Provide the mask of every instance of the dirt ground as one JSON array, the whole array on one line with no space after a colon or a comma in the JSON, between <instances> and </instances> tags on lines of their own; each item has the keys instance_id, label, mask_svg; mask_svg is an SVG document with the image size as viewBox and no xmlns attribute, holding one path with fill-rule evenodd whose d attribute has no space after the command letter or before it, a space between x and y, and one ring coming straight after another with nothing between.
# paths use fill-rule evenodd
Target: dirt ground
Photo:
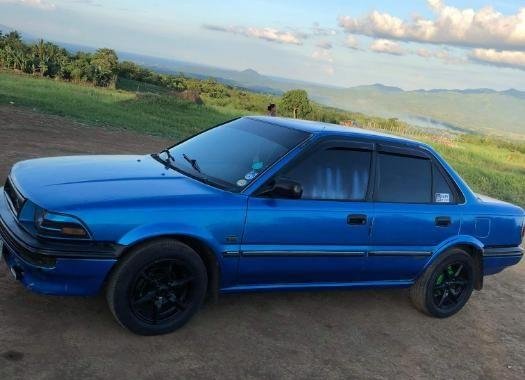
<instances>
[{"instance_id":1,"label":"dirt ground","mask_svg":"<svg viewBox=\"0 0 525 380\"><path fill-rule=\"evenodd\" d=\"M121 328L113 319L103 298L72 298L41 296L30 293L12 279L2 263L0 270L0 379L99 379L270 378L358 378L525 379L525 261L487 280L483 291L474 293L464 310L457 315L445 320L432 319L418 312L410 305L407 290L396 290L238 295L222 296L218 303L208 305L184 328L172 334L158 337L137 337ZM158 150L169 143L165 140L125 132L86 127L62 118L46 116L11 106L0 106L0 177L4 178L13 162L32 157L89 153L144 153Z\"/></svg>"}]
</instances>

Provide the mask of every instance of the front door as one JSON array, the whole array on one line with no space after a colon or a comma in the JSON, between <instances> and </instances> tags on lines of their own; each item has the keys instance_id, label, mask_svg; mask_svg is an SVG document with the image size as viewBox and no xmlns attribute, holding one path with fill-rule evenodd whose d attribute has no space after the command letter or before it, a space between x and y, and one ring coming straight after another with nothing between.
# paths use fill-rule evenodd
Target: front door
<instances>
[{"instance_id":1,"label":"front door","mask_svg":"<svg viewBox=\"0 0 525 380\"><path fill-rule=\"evenodd\" d=\"M263 286L287 284L322 284L340 282L355 282L360 280L369 240L369 224L373 217L371 203L366 201L367 197L372 153L370 149L356 149L353 144L339 143L326 143L304 154L282 170L273 178L287 178L298 182L304 189L300 199L254 196L249 199L245 231L242 242L239 269L239 285Z\"/></svg>"}]
</instances>

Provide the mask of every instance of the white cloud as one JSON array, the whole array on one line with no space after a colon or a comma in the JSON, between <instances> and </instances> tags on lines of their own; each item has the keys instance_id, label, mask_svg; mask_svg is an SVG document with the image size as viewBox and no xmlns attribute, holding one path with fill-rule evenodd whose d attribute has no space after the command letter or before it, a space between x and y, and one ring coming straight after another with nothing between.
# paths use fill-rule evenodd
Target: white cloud
<instances>
[{"instance_id":1,"label":"white cloud","mask_svg":"<svg viewBox=\"0 0 525 380\"><path fill-rule=\"evenodd\" d=\"M55 4L45 0L0 0L0 3L18 4L28 6L45 10L52 10L56 8Z\"/></svg>"},{"instance_id":2,"label":"white cloud","mask_svg":"<svg viewBox=\"0 0 525 380\"><path fill-rule=\"evenodd\" d=\"M359 34L372 37L408 41L452 45L466 47L473 47L518 50L525 50L525 7L521 8L515 15L504 15L489 5L478 10L470 9L462 9L445 5L442 0L426 0L429 6L436 16L432 20L416 17L409 21L404 20L386 13L375 11L362 18L354 18L347 16L339 17L339 24L348 33Z\"/></svg>"},{"instance_id":3,"label":"white cloud","mask_svg":"<svg viewBox=\"0 0 525 380\"><path fill-rule=\"evenodd\" d=\"M447 49L432 50L421 48L411 52L412 53L417 55L423 58L435 58L440 60L448 64L459 64L467 62L465 59L456 55L451 54Z\"/></svg>"},{"instance_id":4,"label":"white cloud","mask_svg":"<svg viewBox=\"0 0 525 380\"><path fill-rule=\"evenodd\" d=\"M317 60L331 63L333 62L333 58L331 54L328 50L324 49L319 49L321 50L315 50L312 54L312 58L316 59Z\"/></svg>"},{"instance_id":5,"label":"white cloud","mask_svg":"<svg viewBox=\"0 0 525 380\"><path fill-rule=\"evenodd\" d=\"M327 65L322 68L323 73L327 75L328 76L333 76L335 72L334 67L330 65Z\"/></svg>"},{"instance_id":6,"label":"white cloud","mask_svg":"<svg viewBox=\"0 0 525 380\"><path fill-rule=\"evenodd\" d=\"M379 53L383 53L395 55L404 55L406 52L401 45L396 42L385 39L377 39L371 44L370 49L375 52Z\"/></svg>"},{"instance_id":7,"label":"white cloud","mask_svg":"<svg viewBox=\"0 0 525 380\"><path fill-rule=\"evenodd\" d=\"M473 60L479 62L493 65L516 68L520 69L525 70L525 52L517 51L498 51L494 49L482 49L478 48L473 50L469 57Z\"/></svg>"},{"instance_id":8,"label":"white cloud","mask_svg":"<svg viewBox=\"0 0 525 380\"><path fill-rule=\"evenodd\" d=\"M349 48L355 50L359 48L359 45L357 39L352 35L348 35L346 39L345 40L344 45Z\"/></svg>"},{"instance_id":9,"label":"white cloud","mask_svg":"<svg viewBox=\"0 0 525 380\"><path fill-rule=\"evenodd\" d=\"M421 48L416 50L416 54L421 57L425 58L429 58L433 56L434 54L433 52L427 49Z\"/></svg>"},{"instance_id":10,"label":"white cloud","mask_svg":"<svg viewBox=\"0 0 525 380\"><path fill-rule=\"evenodd\" d=\"M318 48L327 50L332 49L333 45L328 41L320 41L322 42L318 42L316 45Z\"/></svg>"},{"instance_id":11,"label":"white cloud","mask_svg":"<svg viewBox=\"0 0 525 380\"><path fill-rule=\"evenodd\" d=\"M246 37L262 39L267 41L288 44L302 45L301 37L297 34L292 32L279 30L278 29L266 27L265 28L234 26L227 26L227 27L215 25L205 24L203 28L210 30L235 34L246 36Z\"/></svg>"},{"instance_id":12,"label":"white cloud","mask_svg":"<svg viewBox=\"0 0 525 380\"><path fill-rule=\"evenodd\" d=\"M312 27L311 30L312 30L312 34L318 36L332 36L336 34L338 32L334 29L330 28L324 28L319 25L319 23L315 22Z\"/></svg>"}]
</instances>

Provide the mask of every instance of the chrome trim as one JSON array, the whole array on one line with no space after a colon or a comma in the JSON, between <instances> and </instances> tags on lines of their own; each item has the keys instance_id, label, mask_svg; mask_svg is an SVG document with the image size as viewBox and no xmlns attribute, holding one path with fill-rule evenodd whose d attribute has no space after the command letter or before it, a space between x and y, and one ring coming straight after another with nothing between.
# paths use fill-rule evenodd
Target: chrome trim
<instances>
[{"instance_id":1,"label":"chrome trim","mask_svg":"<svg viewBox=\"0 0 525 380\"><path fill-rule=\"evenodd\" d=\"M370 251L368 256L405 256L420 257L424 257L431 256L433 252L427 251Z\"/></svg>"},{"instance_id":2,"label":"chrome trim","mask_svg":"<svg viewBox=\"0 0 525 380\"><path fill-rule=\"evenodd\" d=\"M235 257L239 257L240 255L240 251L226 251L221 255L226 258Z\"/></svg>"},{"instance_id":3,"label":"chrome trim","mask_svg":"<svg viewBox=\"0 0 525 380\"><path fill-rule=\"evenodd\" d=\"M254 257L296 257L300 256L309 257L324 257L328 256L333 257L362 257L366 255L366 251L300 251L285 250L281 251L241 251L241 256Z\"/></svg>"}]
</instances>

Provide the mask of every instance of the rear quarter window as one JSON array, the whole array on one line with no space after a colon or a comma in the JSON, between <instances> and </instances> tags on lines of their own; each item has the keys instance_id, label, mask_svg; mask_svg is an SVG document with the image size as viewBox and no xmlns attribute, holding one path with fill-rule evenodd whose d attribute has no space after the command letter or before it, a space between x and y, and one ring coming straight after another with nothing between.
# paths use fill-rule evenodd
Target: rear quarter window
<instances>
[{"instance_id":1,"label":"rear quarter window","mask_svg":"<svg viewBox=\"0 0 525 380\"><path fill-rule=\"evenodd\" d=\"M444 175L440 169L435 165L433 167L433 188L432 193L434 203L456 203L456 199L455 192L451 188Z\"/></svg>"}]
</instances>

